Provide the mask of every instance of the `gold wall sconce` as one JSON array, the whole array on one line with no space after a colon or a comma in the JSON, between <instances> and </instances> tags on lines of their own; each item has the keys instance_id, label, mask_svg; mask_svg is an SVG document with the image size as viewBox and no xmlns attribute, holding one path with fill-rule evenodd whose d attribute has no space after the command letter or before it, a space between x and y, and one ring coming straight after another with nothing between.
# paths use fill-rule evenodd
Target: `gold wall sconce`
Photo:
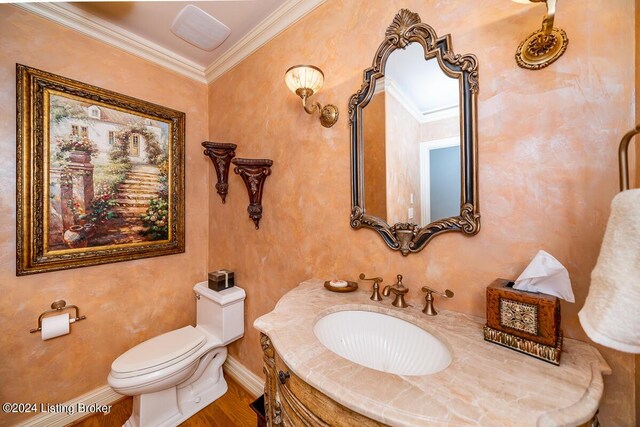
<instances>
[{"instance_id":1,"label":"gold wall sconce","mask_svg":"<svg viewBox=\"0 0 640 427\"><path fill-rule=\"evenodd\" d=\"M545 3L547 8L547 12L543 19L541 28L530 35L518 46L515 57L518 65L523 68L533 70L537 70L546 67L563 55L567 48L569 40L564 30L553 27L556 10L557 0L511 0L520 4L540 3Z\"/></svg>"},{"instance_id":2,"label":"gold wall sconce","mask_svg":"<svg viewBox=\"0 0 640 427\"><path fill-rule=\"evenodd\" d=\"M310 108L307 104L307 99L315 93L322 87L324 80L324 74L320 68L310 65L297 65L288 69L285 75L285 81L289 89L297 95L301 97L304 110L309 114L314 114L317 110L320 114L320 121L323 126L328 128L333 126L337 122L339 114L338 109L335 105L329 104L322 107L320 103L316 102L312 103Z\"/></svg>"}]
</instances>

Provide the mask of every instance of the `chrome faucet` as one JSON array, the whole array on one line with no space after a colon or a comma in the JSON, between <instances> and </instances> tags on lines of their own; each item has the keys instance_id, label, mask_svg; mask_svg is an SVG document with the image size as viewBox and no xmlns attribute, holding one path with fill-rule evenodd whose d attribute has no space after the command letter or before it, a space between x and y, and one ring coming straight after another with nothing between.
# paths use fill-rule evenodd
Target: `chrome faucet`
<instances>
[{"instance_id":1,"label":"chrome faucet","mask_svg":"<svg viewBox=\"0 0 640 427\"><path fill-rule=\"evenodd\" d=\"M434 299L433 294L439 295L444 298L451 298L455 295L451 290L447 289L442 293L426 286L424 286L420 289L424 292L426 292L425 301L425 306L422 311L424 313L430 316L434 316L438 314L434 307L433 303Z\"/></svg>"},{"instance_id":2,"label":"chrome faucet","mask_svg":"<svg viewBox=\"0 0 640 427\"><path fill-rule=\"evenodd\" d=\"M399 273L397 276L397 283L390 285L385 286L382 293L385 296L389 296L391 291L395 294L395 298L391 305L396 307L403 308L410 307L404 300L404 295L407 294L408 290L402 283L403 276Z\"/></svg>"},{"instance_id":3,"label":"chrome faucet","mask_svg":"<svg viewBox=\"0 0 640 427\"><path fill-rule=\"evenodd\" d=\"M374 282L373 287L373 291L371 296L370 299L374 301L382 301L382 297L380 296L379 289L380 283L384 282L383 281L383 278L379 277L370 278L366 278L364 273L360 273L359 278L361 280L369 280Z\"/></svg>"}]
</instances>

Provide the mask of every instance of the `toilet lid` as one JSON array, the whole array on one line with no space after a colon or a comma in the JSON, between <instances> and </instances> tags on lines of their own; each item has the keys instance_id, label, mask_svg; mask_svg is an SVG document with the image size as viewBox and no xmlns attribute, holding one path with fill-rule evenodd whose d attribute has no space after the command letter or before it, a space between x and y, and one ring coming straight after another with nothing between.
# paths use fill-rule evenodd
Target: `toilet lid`
<instances>
[{"instance_id":1,"label":"toilet lid","mask_svg":"<svg viewBox=\"0 0 640 427\"><path fill-rule=\"evenodd\" d=\"M127 351L115 360L112 365L112 371L119 373L124 373L138 371L150 368L167 363L175 359L182 359L191 354L203 345L206 339L205 335L190 325L177 330L171 331L153 338L141 343Z\"/></svg>"}]
</instances>

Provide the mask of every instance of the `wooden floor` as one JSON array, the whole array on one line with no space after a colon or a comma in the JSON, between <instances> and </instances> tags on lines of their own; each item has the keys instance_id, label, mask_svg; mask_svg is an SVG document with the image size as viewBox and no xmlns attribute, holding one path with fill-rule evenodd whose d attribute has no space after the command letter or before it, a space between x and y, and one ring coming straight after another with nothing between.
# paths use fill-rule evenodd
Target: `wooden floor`
<instances>
[{"instance_id":1,"label":"wooden floor","mask_svg":"<svg viewBox=\"0 0 640 427\"><path fill-rule=\"evenodd\" d=\"M226 394L181 424L182 427L246 427L258 425L256 415L248 405L253 402L254 398L231 378L225 376L229 389ZM130 417L132 410L132 398L128 397L113 405L109 414L96 414L73 425L77 427L120 427Z\"/></svg>"}]
</instances>

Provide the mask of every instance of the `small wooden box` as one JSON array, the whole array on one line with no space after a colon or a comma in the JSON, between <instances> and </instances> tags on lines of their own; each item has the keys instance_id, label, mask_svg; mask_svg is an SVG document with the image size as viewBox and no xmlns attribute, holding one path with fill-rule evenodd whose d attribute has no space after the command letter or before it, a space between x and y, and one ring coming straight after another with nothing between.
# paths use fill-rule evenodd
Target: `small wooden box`
<instances>
[{"instance_id":1,"label":"small wooden box","mask_svg":"<svg viewBox=\"0 0 640 427\"><path fill-rule=\"evenodd\" d=\"M562 344L562 333L560 328L561 316L560 299L554 296L529 292L513 289L513 282L503 279L497 279L486 288L487 318L487 323L485 327L485 339L526 353L558 365Z\"/></svg>"},{"instance_id":2,"label":"small wooden box","mask_svg":"<svg viewBox=\"0 0 640 427\"><path fill-rule=\"evenodd\" d=\"M223 269L218 271L210 272L208 275L208 288L217 291L221 291L229 288L234 286L234 272L227 270Z\"/></svg>"}]
</instances>

